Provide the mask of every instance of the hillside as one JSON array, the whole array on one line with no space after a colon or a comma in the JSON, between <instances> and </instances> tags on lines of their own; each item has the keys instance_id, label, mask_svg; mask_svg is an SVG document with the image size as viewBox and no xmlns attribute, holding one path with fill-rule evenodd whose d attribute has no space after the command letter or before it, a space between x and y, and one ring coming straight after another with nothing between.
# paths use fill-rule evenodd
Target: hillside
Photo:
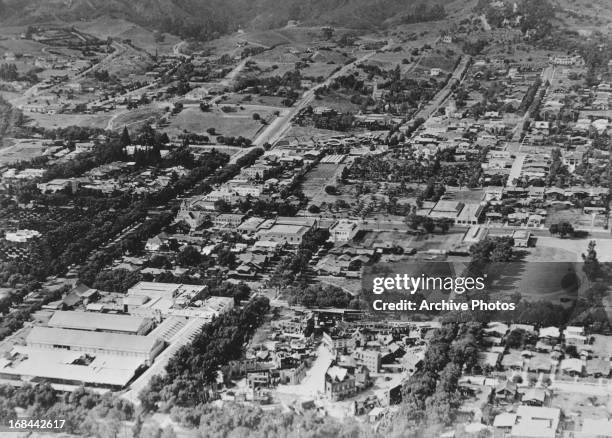
<instances>
[{"instance_id":1,"label":"hillside","mask_svg":"<svg viewBox=\"0 0 612 438\"><path fill-rule=\"evenodd\" d=\"M126 19L138 24L187 37L206 39L234 30L238 27L264 29L282 26L289 20L299 20L307 24L332 25L355 28L378 28L390 19L408 22L425 21L442 18L446 6L450 3L470 3L466 0L457 0L453 2L414 0L0 0L0 14L2 21L20 24L54 21L74 21L94 19L105 16Z\"/></svg>"}]
</instances>

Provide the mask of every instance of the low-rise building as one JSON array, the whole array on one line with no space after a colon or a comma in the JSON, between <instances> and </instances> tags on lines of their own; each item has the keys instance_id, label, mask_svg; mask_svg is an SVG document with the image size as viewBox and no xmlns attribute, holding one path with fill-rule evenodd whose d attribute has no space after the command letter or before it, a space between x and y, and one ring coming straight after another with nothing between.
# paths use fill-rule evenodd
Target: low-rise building
<instances>
[{"instance_id":1,"label":"low-rise building","mask_svg":"<svg viewBox=\"0 0 612 438\"><path fill-rule=\"evenodd\" d=\"M49 327L78 330L136 335L144 335L151 330L153 323L151 319L142 317L116 314L97 313L74 311L57 311L52 316L48 323ZM89 336L83 332L82 336Z\"/></svg>"},{"instance_id":2,"label":"low-rise building","mask_svg":"<svg viewBox=\"0 0 612 438\"><path fill-rule=\"evenodd\" d=\"M33 327L26 339L27 346L33 348L56 350L67 350L94 354L105 354L140 358L150 363L164 348L164 342L154 337L116 333L97 332L93 331L84 334L82 330L76 330L51 327Z\"/></svg>"},{"instance_id":3,"label":"low-rise building","mask_svg":"<svg viewBox=\"0 0 612 438\"><path fill-rule=\"evenodd\" d=\"M329 241L334 242L347 242L353 239L359 230L359 225L358 221L344 220L340 220L335 223L329 228L330 238L329 236Z\"/></svg>"}]
</instances>

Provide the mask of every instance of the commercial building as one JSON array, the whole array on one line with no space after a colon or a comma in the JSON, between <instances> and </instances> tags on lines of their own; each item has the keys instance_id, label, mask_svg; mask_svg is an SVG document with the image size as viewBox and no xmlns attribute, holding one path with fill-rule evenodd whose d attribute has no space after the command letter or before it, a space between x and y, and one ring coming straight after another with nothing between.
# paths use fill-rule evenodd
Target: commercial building
<instances>
[{"instance_id":1,"label":"commercial building","mask_svg":"<svg viewBox=\"0 0 612 438\"><path fill-rule=\"evenodd\" d=\"M56 311L48 322L48 327L76 330L80 330L133 335L144 335L152 329L153 321L149 318L136 316L87 312L71 311Z\"/></svg>"},{"instance_id":2,"label":"commercial building","mask_svg":"<svg viewBox=\"0 0 612 438\"><path fill-rule=\"evenodd\" d=\"M180 295L189 294L189 295L197 293L204 290L207 287L200 285L187 285L175 283L140 282L128 290L127 295L130 296L144 296L150 299L161 299L159 298L171 299L176 298Z\"/></svg>"},{"instance_id":3,"label":"commercial building","mask_svg":"<svg viewBox=\"0 0 612 438\"><path fill-rule=\"evenodd\" d=\"M140 357L129 357L107 354L94 354L62 349L53 350L24 347L15 347L11 353L0 358L0 378L5 382L18 386L26 382L33 384L45 382L49 383L57 390L72 390L78 387L83 386L113 390L120 390L124 388L131 382L139 368L145 365L146 361Z\"/></svg>"},{"instance_id":4,"label":"commercial building","mask_svg":"<svg viewBox=\"0 0 612 438\"><path fill-rule=\"evenodd\" d=\"M329 231L330 235L329 240L332 242L347 242L353 239L359 230L359 225L357 221L345 220L340 220L335 223L330 227Z\"/></svg>"},{"instance_id":5,"label":"commercial building","mask_svg":"<svg viewBox=\"0 0 612 438\"><path fill-rule=\"evenodd\" d=\"M279 224L273 226L268 230L263 233L263 237L267 240L278 241L296 246L300 245L305 234L309 231L308 227L297 225L289 225Z\"/></svg>"},{"instance_id":6,"label":"commercial building","mask_svg":"<svg viewBox=\"0 0 612 438\"><path fill-rule=\"evenodd\" d=\"M82 330L75 330L50 327L33 327L26 339L27 347L52 350L66 350L93 354L94 355L101 354L140 358L149 363L164 349L164 342L154 337L114 333L98 332L93 331L84 334Z\"/></svg>"}]
</instances>

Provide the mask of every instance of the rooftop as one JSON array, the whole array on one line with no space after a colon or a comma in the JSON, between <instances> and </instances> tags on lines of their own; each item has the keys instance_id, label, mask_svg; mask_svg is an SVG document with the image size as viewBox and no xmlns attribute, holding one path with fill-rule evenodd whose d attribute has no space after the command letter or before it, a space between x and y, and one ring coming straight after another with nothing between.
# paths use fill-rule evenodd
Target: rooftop
<instances>
[{"instance_id":1,"label":"rooftop","mask_svg":"<svg viewBox=\"0 0 612 438\"><path fill-rule=\"evenodd\" d=\"M143 359L130 357L101 354L90 355L85 358L85 353L65 350L41 350L25 347L14 347L12 359L0 358L0 373L18 376L36 376L42 378L81 382L85 384L110 385L123 387L129 383L136 371L143 363ZM82 359L88 359L84 363Z\"/></svg>"},{"instance_id":2,"label":"rooftop","mask_svg":"<svg viewBox=\"0 0 612 438\"><path fill-rule=\"evenodd\" d=\"M99 313L91 312L65 311L59 311L54 313L48 323L49 326L58 328L84 330L97 331L132 332L137 333L143 325L149 321L147 318L135 316Z\"/></svg>"},{"instance_id":3,"label":"rooftop","mask_svg":"<svg viewBox=\"0 0 612 438\"><path fill-rule=\"evenodd\" d=\"M82 331L49 327L33 327L26 339L27 345L38 344L58 345L105 350L127 351L137 353L150 353L154 348L158 344L159 340L153 337L113 333L91 332L84 335Z\"/></svg>"}]
</instances>

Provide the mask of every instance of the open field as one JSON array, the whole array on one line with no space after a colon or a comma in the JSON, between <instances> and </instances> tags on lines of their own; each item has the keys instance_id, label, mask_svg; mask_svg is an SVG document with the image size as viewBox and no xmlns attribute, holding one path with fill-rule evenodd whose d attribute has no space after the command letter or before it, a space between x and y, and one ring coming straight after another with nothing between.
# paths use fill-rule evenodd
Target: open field
<instances>
[{"instance_id":1,"label":"open field","mask_svg":"<svg viewBox=\"0 0 612 438\"><path fill-rule=\"evenodd\" d=\"M606 224L606 218L602 215L598 215L584 214L581 209L565 209L567 210L550 209L549 213L546 220L546 226L549 226L554 223L567 222L571 223L576 228L603 228Z\"/></svg>"},{"instance_id":2,"label":"open field","mask_svg":"<svg viewBox=\"0 0 612 438\"><path fill-rule=\"evenodd\" d=\"M108 113L88 114L43 114L26 112L25 117L31 121L28 123L47 129L61 128L71 126L85 126L105 129L112 115Z\"/></svg>"},{"instance_id":3,"label":"open field","mask_svg":"<svg viewBox=\"0 0 612 438\"><path fill-rule=\"evenodd\" d=\"M301 73L303 77L308 77L317 78L321 77L326 78L328 77L341 67L341 64L331 63L333 64L325 63L313 63L308 65L308 67L301 69Z\"/></svg>"},{"instance_id":4,"label":"open field","mask_svg":"<svg viewBox=\"0 0 612 438\"><path fill-rule=\"evenodd\" d=\"M10 164L22 160L30 160L36 157L43 155L45 148L42 144L42 141L36 140L5 139L5 143L4 144L9 146L0 149L0 165Z\"/></svg>"},{"instance_id":5,"label":"open field","mask_svg":"<svg viewBox=\"0 0 612 438\"><path fill-rule=\"evenodd\" d=\"M113 117L112 126L114 130L121 129L125 126L129 128L137 126L146 122L154 123L162 116L164 112L162 109L152 106L148 106L125 112L118 113Z\"/></svg>"},{"instance_id":6,"label":"open field","mask_svg":"<svg viewBox=\"0 0 612 438\"><path fill-rule=\"evenodd\" d=\"M360 109L359 105L353 104L350 100L350 96L331 90L331 91L320 99L314 100L312 106L325 106L335 110L338 112L344 113L349 112L353 113L357 113Z\"/></svg>"},{"instance_id":7,"label":"open field","mask_svg":"<svg viewBox=\"0 0 612 438\"><path fill-rule=\"evenodd\" d=\"M330 184L335 185L335 179L334 177L341 167L341 165L322 163L315 167L305 175L302 185L303 192L308 198L312 199L318 196L324 189L326 185Z\"/></svg>"},{"instance_id":8,"label":"open field","mask_svg":"<svg viewBox=\"0 0 612 438\"><path fill-rule=\"evenodd\" d=\"M8 38L0 39L0 53L4 54L4 52L9 51L16 53L22 54L27 53L33 56L39 56L44 54L44 50L46 46L38 42L11 37L6 37Z\"/></svg>"},{"instance_id":9,"label":"open field","mask_svg":"<svg viewBox=\"0 0 612 438\"><path fill-rule=\"evenodd\" d=\"M579 413L584 418L599 418L597 419L607 418L607 411L606 406L611 397L604 397L592 396L587 393L583 394L577 391L575 392L555 391L552 401L552 406L560 408L564 412L566 416L572 417Z\"/></svg>"},{"instance_id":10,"label":"open field","mask_svg":"<svg viewBox=\"0 0 612 438\"><path fill-rule=\"evenodd\" d=\"M75 27L84 32L95 36L103 40L109 37L119 40L130 40L134 46L141 48L152 54L156 52L161 55L172 53L174 45L180 42L180 38L164 32L160 41L156 41L155 33L138 25L129 22L122 19L107 17L101 17L97 19L89 21L82 21L74 23Z\"/></svg>"},{"instance_id":11,"label":"open field","mask_svg":"<svg viewBox=\"0 0 612 438\"><path fill-rule=\"evenodd\" d=\"M310 140L312 138L329 138L340 135L346 135L345 133L341 133L337 131L322 129L311 127L305 127L294 125L292 125L288 132L286 136L287 139L296 139L302 141Z\"/></svg>"},{"instance_id":12,"label":"open field","mask_svg":"<svg viewBox=\"0 0 612 438\"><path fill-rule=\"evenodd\" d=\"M283 106L282 103L283 98L275 96L264 96L256 94L246 94L233 93L229 94L226 94L223 99L222 102L226 104L253 104L265 106L275 107L279 108Z\"/></svg>"},{"instance_id":13,"label":"open field","mask_svg":"<svg viewBox=\"0 0 612 438\"><path fill-rule=\"evenodd\" d=\"M557 252L562 253L562 250L573 253L575 261L581 261L581 254L587 251L588 242L592 240L596 242L596 248L598 255L599 262L612 262L612 239L599 239L595 238L581 239L562 239L554 237L543 236L537 238L537 247L545 247L553 249ZM552 256L556 258L549 258L545 260L557 260L556 256ZM547 257L546 253L543 257ZM561 260L566 260L565 258Z\"/></svg>"},{"instance_id":14,"label":"open field","mask_svg":"<svg viewBox=\"0 0 612 438\"><path fill-rule=\"evenodd\" d=\"M527 299L545 299L552 300L563 297L576 298L579 290L579 268L576 263L564 261L555 262L547 261L536 262L530 261L505 263L498 268L503 276L495 281L490 289L492 295L510 296L516 293Z\"/></svg>"},{"instance_id":15,"label":"open field","mask_svg":"<svg viewBox=\"0 0 612 438\"><path fill-rule=\"evenodd\" d=\"M190 132L207 135L207 129L214 128L216 132L215 136L219 135L232 136L236 137L241 136L252 139L264 127L260 121L253 120L253 114L258 113L263 118L271 118L275 108L270 108L266 109L262 107L256 109L250 108L246 108L233 113L225 113L218 109L208 112L202 112L197 106L184 109L180 114L171 118L168 128L169 134L177 134L186 130Z\"/></svg>"}]
</instances>

